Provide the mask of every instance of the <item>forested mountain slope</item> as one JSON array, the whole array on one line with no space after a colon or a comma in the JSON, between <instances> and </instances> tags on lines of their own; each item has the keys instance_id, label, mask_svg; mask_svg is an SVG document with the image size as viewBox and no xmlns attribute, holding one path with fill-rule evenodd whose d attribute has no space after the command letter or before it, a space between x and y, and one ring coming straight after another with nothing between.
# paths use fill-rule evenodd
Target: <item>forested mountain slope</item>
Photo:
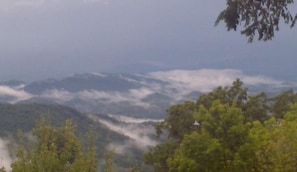
<instances>
[{"instance_id":1,"label":"forested mountain slope","mask_svg":"<svg viewBox=\"0 0 297 172\"><path fill-rule=\"evenodd\" d=\"M98 146L103 149L107 144L109 142L121 142L128 138L127 137L112 131L105 126L100 123L94 121L87 117L87 115L81 113L71 108L61 105L29 104L0 104L0 133L2 137L9 135L16 135L18 130L22 130L24 132L30 132L34 127L35 129L36 124L40 119L42 115L50 119L53 126L59 126L63 125L67 119L72 119L77 127L77 129L82 135L89 131L93 128L95 128L98 139Z\"/></svg>"}]
</instances>

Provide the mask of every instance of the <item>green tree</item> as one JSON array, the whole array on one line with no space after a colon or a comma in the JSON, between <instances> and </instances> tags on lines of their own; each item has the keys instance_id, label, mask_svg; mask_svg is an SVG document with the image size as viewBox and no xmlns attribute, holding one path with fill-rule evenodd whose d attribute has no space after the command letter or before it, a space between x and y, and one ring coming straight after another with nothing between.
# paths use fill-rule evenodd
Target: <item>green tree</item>
<instances>
[{"instance_id":1,"label":"green tree","mask_svg":"<svg viewBox=\"0 0 297 172\"><path fill-rule=\"evenodd\" d=\"M249 134L253 144L249 147L254 151L253 166L253 171L270 171L274 172L285 171L292 172L297 170L297 157L296 159L297 151L297 105L295 104L289 112L285 115L283 119L277 119L273 117L263 123L254 122Z\"/></svg>"},{"instance_id":2,"label":"green tree","mask_svg":"<svg viewBox=\"0 0 297 172\"><path fill-rule=\"evenodd\" d=\"M191 101L187 101L182 104L174 105L170 107L167 111L169 115L165 120L157 125L156 131L159 136L163 133L167 134L169 140L162 144L158 145L149 152L144 155L145 162L154 166L155 170L159 172L163 172L168 171L167 162L168 157L171 157L174 153L174 151L185 135L193 130L193 123L194 119L192 114L197 111L197 107L195 103Z\"/></svg>"},{"instance_id":3,"label":"green tree","mask_svg":"<svg viewBox=\"0 0 297 172\"><path fill-rule=\"evenodd\" d=\"M223 105L218 102L214 102L213 106L208 110L201 108L197 115L202 122L199 132L195 131L186 135L175 151L174 156L167 158L168 171L175 172L191 171L212 172L238 171L245 172L255 171L256 172L263 172L267 171L276 172L284 171L289 172L297 171L297 104L291 105L289 110L282 119L277 119L273 116L269 119L262 122L256 120L251 123L244 123L243 114L238 108L226 105Z\"/></svg>"},{"instance_id":4,"label":"green tree","mask_svg":"<svg viewBox=\"0 0 297 172\"><path fill-rule=\"evenodd\" d=\"M273 104L272 105L271 110L275 117L278 118L282 118L286 112L288 112L290 108L290 105L297 103L297 95L292 89L287 91L286 91L280 94L273 98L272 99Z\"/></svg>"},{"instance_id":5,"label":"green tree","mask_svg":"<svg viewBox=\"0 0 297 172\"><path fill-rule=\"evenodd\" d=\"M242 168L240 163L238 163L238 158L240 155L239 151L243 145L245 145L247 141L248 129L244 122L243 112L234 105L222 104L218 101L214 101L213 104L209 110L201 107L195 116L201 123L199 131L193 131L190 135L186 135L179 146L176 150L174 156L167 160L170 171L199 171L204 172L211 171L215 172L224 171L237 171Z\"/></svg>"},{"instance_id":6,"label":"green tree","mask_svg":"<svg viewBox=\"0 0 297 172\"><path fill-rule=\"evenodd\" d=\"M21 140L20 146L18 151L16 155L17 161L12 164L12 170L15 172L38 172L42 171L51 172L63 171L68 172L78 172L76 171L94 172L96 169L97 160L96 162L96 149L94 141L93 135L88 135L89 143L84 143L79 140L76 135L75 126L71 120L67 120L65 126L58 128L53 128L45 117L41 120L33 131L33 135L36 137L37 141L32 148L25 147L24 141ZM88 144L88 148L84 149L84 144Z\"/></svg>"},{"instance_id":7,"label":"green tree","mask_svg":"<svg viewBox=\"0 0 297 172\"><path fill-rule=\"evenodd\" d=\"M244 166L238 162L241 156L240 151L242 146L246 144L248 132L248 126L245 122L243 114L240 108L237 108L235 103L231 105L227 104L223 104L218 100L213 102L213 103L209 109L205 108L202 104L196 111L192 112L192 117L190 117L191 123L187 124L187 131L183 136L181 140L177 139L172 140L157 146L151 151L145 155L146 163L154 165L156 171L228 171ZM193 126L194 119L197 119L201 124L198 129Z\"/></svg>"},{"instance_id":8,"label":"green tree","mask_svg":"<svg viewBox=\"0 0 297 172\"><path fill-rule=\"evenodd\" d=\"M284 23L289 24L291 28L295 25L297 18L297 13L294 14L291 7L293 6L294 0L226 0L227 8L221 12L217 18L215 25L217 25L220 21L224 21L228 30L237 30L238 26L242 26L243 30L240 33L248 37L248 41L251 42L253 41L255 36L257 36L259 40L265 40L263 41L271 40L274 36L276 31L278 31L281 21L284 21Z\"/></svg>"},{"instance_id":9,"label":"green tree","mask_svg":"<svg viewBox=\"0 0 297 172\"><path fill-rule=\"evenodd\" d=\"M157 134L161 135L163 131L165 128L168 132L168 137L174 139L178 141L181 141L186 133L189 133L189 131L192 131L192 126L194 118L193 117L193 113L197 111L197 107L195 103L191 101L184 102L186 103L171 106L167 111L169 115L166 119L157 126Z\"/></svg>"},{"instance_id":10,"label":"green tree","mask_svg":"<svg viewBox=\"0 0 297 172\"><path fill-rule=\"evenodd\" d=\"M219 87L213 91L200 97L196 102L186 101L185 103L171 106L167 111L168 117L156 127L156 131L158 135L163 133L168 135L168 141L162 144L158 145L147 153L145 155L145 163L153 165L156 171L168 171L167 159L173 156L175 150L183 139L186 134L190 134L196 128L193 124L195 120L200 120L194 115L199 111L207 110L212 107L213 102L218 100L220 102L229 106L242 106L247 100L247 89L242 87L244 83L238 79L237 79L230 88L226 87L225 88Z\"/></svg>"},{"instance_id":11,"label":"green tree","mask_svg":"<svg viewBox=\"0 0 297 172\"><path fill-rule=\"evenodd\" d=\"M186 135L178 148L175 152L174 156L169 158L167 161L169 167L169 171L174 172L199 171L215 171L221 169L223 160L218 161L218 159L223 157L223 151L222 146L217 139L213 138L203 129L202 132L198 134L197 132L193 132L192 134Z\"/></svg>"},{"instance_id":12,"label":"green tree","mask_svg":"<svg viewBox=\"0 0 297 172\"><path fill-rule=\"evenodd\" d=\"M173 156L174 152L178 146L178 144L176 141L170 140L162 144L160 144L158 145L148 152L144 154L145 162L147 164L153 165L155 171L160 172L166 172L169 170L167 164L167 159Z\"/></svg>"},{"instance_id":13,"label":"green tree","mask_svg":"<svg viewBox=\"0 0 297 172\"><path fill-rule=\"evenodd\" d=\"M249 95L248 100L245 104L242 109L244 113L244 116L247 122L259 121L263 121L262 122L267 119L268 119L268 114L270 109L269 104L270 102L268 96L263 92L254 96L250 96Z\"/></svg>"},{"instance_id":14,"label":"green tree","mask_svg":"<svg viewBox=\"0 0 297 172\"><path fill-rule=\"evenodd\" d=\"M158 145L145 154L145 159L146 163L154 166L155 171L161 172L174 171L219 171L239 171L248 172L253 171L257 172L272 171L296 171L297 163L297 115L296 94L291 90L280 94L273 98L269 98L265 93L261 93L251 96L247 95L247 89L243 88L243 84L240 80L236 80L231 87L219 87L213 91L202 96L195 102L189 101L182 104L174 105L168 109L168 117L158 125L156 129L158 134L163 134L168 135L168 141ZM195 120L199 123L198 128L193 125Z\"/></svg>"},{"instance_id":15,"label":"green tree","mask_svg":"<svg viewBox=\"0 0 297 172\"><path fill-rule=\"evenodd\" d=\"M240 107L247 101L248 97L247 92L247 88L243 88L243 83L240 79L236 79L230 88L226 87L225 88L221 87L219 87L211 92L202 96L198 98L197 102L197 106L203 105L205 108L209 109L214 101L218 100L223 104L227 104L231 105L234 103L235 103Z\"/></svg>"}]
</instances>

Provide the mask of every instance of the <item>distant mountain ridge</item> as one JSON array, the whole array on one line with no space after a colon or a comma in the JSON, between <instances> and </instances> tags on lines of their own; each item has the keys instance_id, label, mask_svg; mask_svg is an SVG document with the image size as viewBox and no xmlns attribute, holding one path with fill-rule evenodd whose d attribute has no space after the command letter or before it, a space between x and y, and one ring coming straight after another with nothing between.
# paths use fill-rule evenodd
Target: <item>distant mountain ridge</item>
<instances>
[{"instance_id":1,"label":"distant mountain ridge","mask_svg":"<svg viewBox=\"0 0 297 172\"><path fill-rule=\"evenodd\" d=\"M116 75L107 75L109 76L94 74L89 74L85 73L87 74L76 74L70 77L67 77L60 80L54 80L54 79L35 82L33 82L24 87L24 90L32 94L42 94L44 91L53 89L62 90L66 90L70 92L76 92L84 90L89 90L112 91L125 91L129 89L137 88L137 86L139 86L132 82L130 82L120 76Z\"/></svg>"},{"instance_id":2,"label":"distant mountain ridge","mask_svg":"<svg viewBox=\"0 0 297 172\"><path fill-rule=\"evenodd\" d=\"M109 114L141 118L163 119L166 115L166 109L173 104L191 99L195 99L202 94L211 90L219 86L230 86L235 79L240 78L250 90L250 92L259 92L263 91L272 93L291 88L295 89L297 84L294 82L288 82L276 80L262 76L248 76L238 70L230 69L219 70L205 69L188 71L184 70L177 70L161 72L155 72L143 74L126 74L94 73L76 74L60 79L48 79L26 83L19 81L0 82L0 102L21 103L29 103L62 104L76 109L82 112Z\"/></svg>"}]
</instances>

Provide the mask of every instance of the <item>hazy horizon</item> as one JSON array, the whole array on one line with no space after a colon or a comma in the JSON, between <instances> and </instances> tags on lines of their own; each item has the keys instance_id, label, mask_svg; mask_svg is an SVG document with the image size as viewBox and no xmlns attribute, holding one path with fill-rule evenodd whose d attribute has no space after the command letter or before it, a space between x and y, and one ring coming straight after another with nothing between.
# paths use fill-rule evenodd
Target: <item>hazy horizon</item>
<instances>
[{"instance_id":1,"label":"hazy horizon","mask_svg":"<svg viewBox=\"0 0 297 172\"><path fill-rule=\"evenodd\" d=\"M0 5L0 80L20 80L29 81L50 78L60 78L75 73L107 72L112 73L142 73L156 71L162 71L179 69L183 70L212 69L239 69L248 74L263 75L279 78L290 78L296 80L294 74L297 63L296 53L297 37L296 28L291 29L287 26L282 25L272 41L247 43L247 38L240 35L240 31L234 32L227 32L223 22L218 27L214 27L214 23L218 14L225 8L225 1L216 2L208 1L203 3L193 0L186 1L174 0L69 0L1 0Z\"/></svg>"}]
</instances>

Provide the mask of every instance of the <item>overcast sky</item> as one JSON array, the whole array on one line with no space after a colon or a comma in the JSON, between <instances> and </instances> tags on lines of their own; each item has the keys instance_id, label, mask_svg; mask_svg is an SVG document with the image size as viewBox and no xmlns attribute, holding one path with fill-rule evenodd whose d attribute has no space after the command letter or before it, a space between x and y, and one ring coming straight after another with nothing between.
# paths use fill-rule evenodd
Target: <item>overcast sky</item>
<instances>
[{"instance_id":1,"label":"overcast sky","mask_svg":"<svg viewBox=\"0 0 297 172\"><path fill-rule=\"evenodd\" d=\"M217 16L225 7L225 1L169 0L0 0L0 80L16 79L21 80L32 80L53 77L63 77L74 73L95 72L148 72L158 70L185 69L218 68L231 68L240 69L247 73L265 75L270 75L274 77L288 77L295 78L297 63L297 28L290 29L283 25L272 42L256 42L251 44L247 43L247 39L238 32L227 32L222 22L218 27L214 27L214 22Z\"/></svg>"}]
</instances>

